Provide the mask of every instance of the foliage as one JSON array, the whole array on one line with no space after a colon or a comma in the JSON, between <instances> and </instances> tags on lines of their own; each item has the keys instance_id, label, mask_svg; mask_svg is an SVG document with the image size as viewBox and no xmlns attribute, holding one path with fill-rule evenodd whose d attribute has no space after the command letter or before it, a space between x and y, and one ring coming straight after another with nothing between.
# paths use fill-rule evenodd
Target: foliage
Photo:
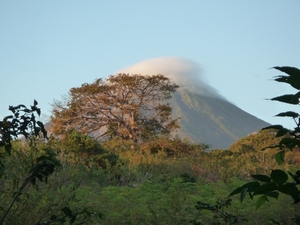
<instances>
[{"instance_id":1,"label":"foliage","mask_svg":"<svg viewBox=\"0 0 300 225\"><path fill-rule=\"evenodd\" d=\"M141 149L145 151L149 151L153 154L160 152L164 152L169 156L167 157L172 157L177 156L177 157L189 155L199 155L209 148L209 145L207 145L203 143L194 144L187 140L183 140L177 137L173 138L163 137L161 137L156 139L148 141L148 142L142 145L141 144Z\"/></svg>"},{"instance_id":2,"label":"foliage","mask_svg":"<svg viewBox=\"0 0 300 225\"><path fill-rule=\"evenodd\" d=\"M0 147L4 147L7 154L10 155L12 150L11 141L14 139L19 138L20 135L22 135L27 139L31 140L35 137L39 136L41 132L44 138L48 137L47 136L47 132L44 127L43 123L39 121L36 121L36 117L35 113L40 117L41 110L37 107L38 103L35 99L34 104L29 108L21 104L17 106L9 106L9 109L12 113L12 115L6 116L0 123ZM1 177L4 167L0 160L0 177ZM0 157L3 157L3 153L1 153Z\"/></svg>"},{"instance_id":3,"label":"foliage","mask_svg":"<svg viewBox=\"0 0 300 225\"><path fill-rule=\"evenodd\" d=\"M98 141L91 137L76 130L73 130L69 133L65 134L63 138L59 139L55 139L55 137L51 136L51 145L54 145L61 149L65 151L74 152L78 154L83 157L90 157L93 155L97 154L101 154L105 152L105 150Z\"/></svg>"},{"instance_id":4,"label":"foliage","mask_svg":"<svg viewBox=\"0 0 300 225\"><path fill-rule=\"evenodd\" d=\"M48 178L47 184L37 181L33 186L31 182L24 188L21 195L19 195L5 221L8 224L22 224L22 221L26 221L26 224L34 224L38 223L42 224L46 224L46 222L53 222L52 224L58 224L51 220L54 214L58 218L66 218L65 224L69 224L70 220L61 209L68 206L72 211L72 213L77 215L75 224L77 224L85 218L85 224L94 224L89 222L89 220L96 220L99 214L90 205L76 205L76 191L80 188L80 184L85 182L81 176L81 175L86 169L81 166L71 167L67 165L62 157L66 157L60 153L55 157L61 161L62 166L57 167L53 173ZM1 217L15 195L24 181L28 171L40 155L45 155L45 152L50 151L49 147L45 146L45 143L37 143L37 149L34 149L25 142L18 141L16 144L14 140L12 144L14 150L10 156L5 158L6 172L3 177L5 178L0 181L0 193L4 193L0 197L0 202L3 207L0 211L0 217ZM84 217L88 214L80 214L84 210L88 210L91 214L90 218Z\"/></svg>"},{"instance_id":5,"label":"foliage","mask_svg":"<svg viewBox=\"0 0 300 225\"><path fill-rule=\"evenodd\" d=\"M232 144L230 145L229 149L234 152L245 152L243 153L249 152L247 153L254 152L258 152L264 149L269 150L265 147L271 146L275 146L281 139L281 137L276 137L276 130L269 129L265 129L257 132L254 132L245 137L238 140Z\"/></svg>"},{"instance_id":6,"label":"foliage","mask_svg":"<svg viewBox=\"0 0 300 225\"><path fill-rule=\"evenodd\" d=\"M91 211L85 208L79 212L74 212L68 207L64 207L60 210L62 211L64 215L60 216L54 215L51 216L49 220L37 223L36 225L42 225L57 224L58 221L61 225L62 224L66 222L69 222L69 224L74 224L76 220L80 220L80 222L76 224L85 224L88 222L93 222L91 219L92 213L95 214L95 212L91 212ZM99 214L98 217L101 218L103 214Z\"/></svg>"},{"instance_id":7,"label":"foliage","mask_svg":"<svg viewBox=\"0 0 300 225\"><path fill-rule=\"evenodd\" d=\"M223 200L224 199L218 199L215 205L199 201L198 201L196 206L195 206L198 211L205 210L211 211L214 215L214 224L231 224L229 225L240 224L242 220L243 221L247 221L247 219L243 218L243 215L236 215L232 213L228 212L224 210L230 206L231 206L232 200L231 198ZM190 222L194 225L200 225L204 223L202 223L195 220L193 220Z\"/></svg>"},{"instance_id":8,"label":"foliage","mask_svg":"<svg viewBox=\"0 0 300 225\"><path fill-rule=\"evenodd\" d=\"M143 138L142 133L136 132L142 140L135 144L135 149L132 149L132 140L115 134L101 142L76 129L70 129L58 136L51 136L46 142L39 138L44 136L43 127L36 122L35 128L30 111L21 105L13 110L19 110L19 118L9 117L1 122L1 137L7 137L8 127L15 123L10 129L12 135L9 142L2 141L1 160L3 167L0 183L0 218L8 213L2 224L38 224L184 224L299 224L299 204L290 204L296 202L300 177L298 169L300 160L300 152L296 141L292 153L288 141L280 142L282 138L294 138L293 133L278 126L262 130L239 140L231 146L229 150L207 150L208 146L202 143L197 144L174 137L150 132L149 138ZM23 132L12 132L27 121L28 141L14 139ZM255 208L248 201L243 201L243 208L236 199L244 200L248 195L258 202ZM279 165L274 158L274 150L282 152L276 156ZM297 116L290 112L278 116ZM224 197L236 187L239 187L230 194L230 199ZM287 194L292 197L291 201L279 193ZM262 207L265 201L271 202L267 207ZM109 126L108 130L113 131L115 126ZM265 148L272 144L273 148ZM283 170L289 170L288 174Z\"/></svg>"},{"instance_id":9,"label":"foliage","mask_svg":"<svg viewBox=\"0 0 300 225\"><path fill-rule=\"evenodd\" d=\"M85 134L92 134L103 138L116 137L130 140L135 142L140 141L163 134L168 134L178 127L178 119L171 119L171 105L165 101L171 98L171 93L175 92L178 86L162 75L145 76L139 75L119 74L110 76L105 80L99 79L90 84L84 84L80 87L71 89L69 98L64 102L60 102L56 101L53 105L53 115L51 119L53 126L53 132L57 135L61 135L71 130L76 129Z\"/></svg>"},{"instance_id":10,"label":"foliage","mask_svg":"<svg viewBox=\"0 0 300 225\"><path fill-rule=\"evenodd\" d=\"M1 213L0 224L20 224L17 219L17 215L21 215L25 212L29 215L28 206L34 212L34 205L27 204L31 199L29 190L30 184L38 190L46 188L38 184L41 183L47 184L49 177L55 173L57 169L61 164L57 157L57 153L50 148L39 150L37 147L39 137L47 138L47 132L42 122L36 120L35 112L40 117L41 109L37 108L38 102L34 99L34 104L29 108L23 105L19 105L14 107L10 105L9 109L13 115L6 116L0 123L0 128L1 172L1 183L4 188L1 193L5 193L0 198L1 202L0 209ZM59 219L61 223L65 222L67 217L70 219L68 223L73 224L80 214L85 217L80 224L85 224L85 220L90 217L87 210L80 212L71 212L69 208L64 207L62 210L64 216L59 218L55 216L51 216L51 218L45 222L41 222L46 213L37 215L31 218L40 220L37 224L50 224ZM14 139L20 138L21 134L25 139L29 140L29 152L24 152L25 141L18 146L21 149L15 150L12 143ZM26 206L26 211L20 212L21 205ZM34 224L29 219L22 220ZM15 172L16 164L19 171ZM52 207L49 204L48 211ZM7 183L11 185L6 188ZM10 161L13 157L16 160ZM42 194L40 197L44 197Z\"/></svg>"},{"instance_id":11,"label":"foliage","mask_svg":"<svg viewBox=\"0 0 300 225\"><path fill-rule=\"evenodd\" d=\"M89 167L96 165L104 169L111 166L115 166L119 161L119 156L111 152L109 152L103 147L101 143L94 138L85 134L81 133L76 130L72 130L70 133L66 133L62 138L56 138L55 136L51 136L49 140L47 145L68 156L67 161L70 163L74 163L83 164Z\"/></svg>"},{"instance_id":12,"label":"foliage","mask_svg":"<svg viewBox=\"0 0 300 225\"><path fill-rule=\"evenodd\" d=\"M5 151L10 156L12 148L11 142L14 138L18 138L20 135L24 135L25 138L33 141L33 137L39 136L41 132L46 139L47 133L42 122L36 121L36 117L35 112L39 116L41 112L40 108L37 108L38 103L35 99L33 105L30 109L23 105L22 104L14 107L10 105L9 109L13 115L6 116L0 123L0 146L4 146ZM37 158L35 163L29 172L26 178L23 182L21 186L15 194L13 199L11 203L7 208L2 218L1 219L0 224L4 223L5 219L12 208L15 202L19 197L22 193L24 189L29 183L36 184L36 180L47 183L48 177L50 175L54 172L55 166L60 164L55 157L54 153L50 151L43 155ZM4 172L5 166L1 161L0 166L1 166L0 177ZM3 155L0 156L3 158Z\"/></svg>"},{"instance_id":13,"label":"foliage","mask_svg":"<svg viewBox=\"0 0 300 225\"><path fill-rule=\"evenodd\" d=\"M256 181L249 182L234 190L229 196L240 194L241 203L247 194L247 192L252 200L255 195L261 196L256 200L256 208L259 208L271 198L278 199L279 193L283 193L291 197L294 203L295 204L300 202L300 193L299 189L300 185L300 170L298 170L294 173L290 172L287 173L283 170L274 168L269 176L262 174L251 175ZM265 147L265 148L279 149L275 156L276 162L280 165L285 163L285 153L300 147L300 115L295 112L288 111L277 114L276 116L283 117L290 117L295 121L296 127L292 130L287 129L280 125L273 125L265 128L262 130L276 130L275 137L280 137L280 141L274 145ZM293 67L273 67L276 69L286 74L275 77L275 81L287 83L299 91L295 94L287 94L272 98L271 100L291 104L299 104L300 92L300 70Z\"/></svg>"},{"instance_id":14,"label":"foliage","mask_svg":"<svg viewBox=\"0 0 300 225\"><path fill-rule=\"evenodd\" d=\"M52 147L60 149L57 156L63 166L49 177L47 185L37 182L33 189L29 184L16 202L14 208L8 219L9 224L22 224L22 221L26 221L30 224L54 222L55 215L57 219L66 219L65 225L70 223L70 219L61 209L68 206L73 214L77 214L75 225L86 217L82 213L86 208L91 214L91 218L86 218L85 224L191 224L191 220L203 224L226 224L220 213L239 216L239 224L268 224L270 218L285 224L289 222L285 217L293 217L298 209L283 198L278 198L279 204L273 204L258 211L248 202L244 202L242 209L238 201L234 201L238 196L234 196L230 206L221 208L218 213L205 209L199 210L195 207L198 201L216 207L218 199L223 199L234 187L243 186L249 175L240 176L245 169L241 164L260 166L270 161L266 160L259 164L245 153L234 153L227 150L220 150L208 152L196 144L188 143L182 139L182 143L162 138L156 142L162 142L161 146L168 146L175 154L169 154L161 147L157 153L151 153L151 148L155 143L143 144L134 151L130 147L130 141L112 140L100 144L106 151L119 155L121 163L109 167L103 168L97 164L87 165L85 158L78 156L76 160L70 159L71 153L50 141L46 143L38 142L34 151L30 145L20 141L12 143L14 150L10 157L5 158L6 171L4 180L0 181L0 193L6 193L0 196L0 200L2 207L10 203L11 197L18 189L32 164L39 155L44 155L43 150ZM189 151L181 152L186 147ZM240 220L246 218L249 222ZM243 158L247 159L239 162ZM234 175L239 175L238 179ZM272 203L273 199L268 199Z\"/></svg>"}]
</instances>

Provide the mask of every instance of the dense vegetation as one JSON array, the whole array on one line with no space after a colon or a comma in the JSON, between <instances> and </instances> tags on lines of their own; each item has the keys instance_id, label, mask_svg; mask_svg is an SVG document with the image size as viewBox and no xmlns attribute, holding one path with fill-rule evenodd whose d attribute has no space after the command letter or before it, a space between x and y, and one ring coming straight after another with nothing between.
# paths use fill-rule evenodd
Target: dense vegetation
<instances>
[{"instance_id":1,"label":"dense vegetation","mask_svg":"<svg viewBox=\"0 0 300 225\"><path fill-rule=\"evenodd\" d=\"M14 150L10 156L5 157L6 172L1 182L1 203L1 215L5 211L25 177L36 156L43 150L55 149L62 165L48 179L48 184L39 183L35 186L28 186L15 204L13 209L10 213L6 224L22 224L22 221L28 221L28 224L35 224L60 213L62 208L67 207L74 211L79 212L86 210L92 213L100 213L101 218L93 216L91 224L211 224L219 222L221 224L267 224L270 219L285 224L292 224L291 218L299 212L299 207L290 200L282 197L257 211L254 205L250 202L244 202L242 206L236 197L232 198L231 206L218 209L234 218L234 223L225 223L224 218L218 211L211 211L202 206L201 210L196 208L197 204L204 203L215 206L218 201L225 202L227 196L235 188L242 185L246 181L251 180L250 173L261 173L268 174L276 164L272 151L266 153L242 144L251 140L253 136L246 137L241 143L234 143L234 150L217 150L206 152L206 145L196 145L177 139L170 139L164 138L146 143L133 152L129 141L111 140L100 144L96 141L79 133L73 135L68 143L61 143L52 139L47 143L39 143L35 148L21 141L16 141L12 144ZM287 157L287 163L276 168L295 170L300 161L300 152L296 151L292 155ZM258 140L266 135L258 133L254 137Z\"/></svg>"},{"instance_id":2,"label":"dense vegetation","mask_svg":"<svg viewBox=\"0 0 300 225\"><path fill-rule=\"evenodd\" d=\"M281 151L279 143L283 137L278 137L278 131L273 129L262 130L241 139L231 145L229 149L208 151L208 145L200 143L196 144L164 133L136 143L133 150L131 138L122 138L116 135L100 142L92 137L75 129L58 136L53 135L46 139L47 134L42 123L36 120L36 114L40 114L36 100L30 109L22 105L10 108L13 115L5 118L0 124L1 132L0 214L1 224L150 224L299 224L299 205L293 204L293 200L280 194L277 199L270 198L269 203L261 206L258 211L252 201L239 202L240 196L234 195L230 198L226 197L236 188L253 181L253 174L268 175L274 170L286 170L296 173L300 163L300 151L297 146L291 151L285 152L284 163L279 164L274 157L277 151ZM12 140L20 134L26 135L27 140L20 139ZM271 145L278 147L272 148L265 148Z\"/></svg>"}]
</instances>

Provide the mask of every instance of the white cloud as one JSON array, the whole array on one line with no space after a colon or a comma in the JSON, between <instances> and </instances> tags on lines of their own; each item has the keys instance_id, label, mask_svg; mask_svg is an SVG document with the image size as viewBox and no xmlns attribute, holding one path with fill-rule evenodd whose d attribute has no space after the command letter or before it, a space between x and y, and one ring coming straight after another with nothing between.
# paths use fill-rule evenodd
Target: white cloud
<instances>
[{"instance_id":1,"label":"white cloud","mask_svg":"<svg viewBox=\"0 0 300 225\"><path fill-rule=\"evenodd\" d=\"M220 97L216 90L206 83L204 78L203 73L199 65L195 62L184 58L178 57L161 57L142 61L136 64L122 69L116 72L117 73L142 74L140 75L152 75L161 74L169 78L177 84L182 88L199 94L212 96L213 97Z\"/></svg>"}]
</instances>

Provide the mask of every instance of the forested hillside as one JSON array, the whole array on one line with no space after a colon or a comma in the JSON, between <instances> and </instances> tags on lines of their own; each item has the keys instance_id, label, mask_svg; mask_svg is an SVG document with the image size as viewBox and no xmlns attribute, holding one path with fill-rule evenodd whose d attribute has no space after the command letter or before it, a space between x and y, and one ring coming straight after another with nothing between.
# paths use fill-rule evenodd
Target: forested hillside
<instances>
[{"instance_id":1,"label":"forested hillside","mask_svg":"<svg viewBox=\"0 0 300 225\"><path fill-rule=\"evenodd\" d=\"M51 136L39 120L41 112L36 99L31 107L21 105L8 107L12 114L1 120L0 159L0 224L34 224L38 225L47 224L188 224L196 225L205 224L299 224L300 210L296 201L299 193L294 192L297 183L300 161L300 144L290 137L297 134L276 126L254 132L232 143L229 149L221 149L209 150L209 145L205 143L196 143L172 135L172 131L180 129L177 118L172 118L171 113L172 109L168 101L178 86L162 75L145 77L140 75L132 76L121 74L115 76L111 76L109 82L100 80L72 89L66 102L56 100L53 111ZM289 171L292 177L288 179L272 175L273 171ZM278 190L286 195L273 194L283 185L292 188ZM254 201L243 201L247 192ZM269 202L265 204L258 200L258 194ZM96 132L95 125L98 125L98 140L91 133ZM22 134L26 140L18 139ZM263 182L262 186L253 179ZM285 145L290 151L283 151ZM293 177L296 183L289 183ZM287 112L284 116L295 115ZM257 186L262 189L250 189Z\"/></svg>"},{"instance_id":2,"label":"forested hillside","mask_svg":"<svg viewBox=\"0 0 300 225\"><path fill-rule=\"evenodd\" d=\"M286 164L278 167L275 161L273 150L261 151L252 141L254 136L247 137L233 144L230 150L216 150L207 152L204 144L197 145L178 139L161 138L145 143L132 152L130 141L111 140L100 144L99 142L79 133L73 133L68 140L61 142L51 140L47 143L38 143L34 147L16 140L13 144L14 150L10 156L5 157L5 169L1 181L1 193L6 193L0 197L2 216L20 187L37 156L51 150L55 151L61 164L49 178L47 184L36 181L36 185L28 184L8 215L6 220L8 224L20 224L26 220L30 224L37 224L41 221L52 221L51 218L59 218L65 215L61 209L67 207L75 213L86 211L92 222L84 220L86 224L212 224L216 223L223 224L268 224L270 219L282 224L293 224L291 220L299 211L299 205L292 205L293 201L282 196L279 200L271 199L269 204L263 206L260 210L256 210L254 202L248 200L241 205L238 195L228 202L227 197L232 190L246 182L252 180L250 174L268 174L271 168L280 168L296 172L300 162L300 150L286 155ZM267 137L264 131L255 135L256 141L267 142L271 139L273 134ZM77 221L83 220L84 215L77 215ZM218 201L220 208L212 210ZM66 217L66 225L70 219ZM231 206L225 206L226 201Z\"/></svg>"}]
</instances>

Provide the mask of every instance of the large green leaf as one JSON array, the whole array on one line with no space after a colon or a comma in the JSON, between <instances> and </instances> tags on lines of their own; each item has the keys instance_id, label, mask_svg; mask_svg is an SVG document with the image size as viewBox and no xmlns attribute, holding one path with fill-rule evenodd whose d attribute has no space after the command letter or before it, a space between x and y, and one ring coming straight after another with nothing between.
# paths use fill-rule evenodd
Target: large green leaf
<instances>
[{"instance_id":1,"label":"large green leaf","mask_svg":"<svg viewBox=\"0 0 300 225\"><path fill-rule=\"evenodd\" d=\"M248 188L244 188L241 192L240 199L241 204L245 198L247 191L248 193Z\"/></svg>"},{"instance_id":2,"label":"large green leaf","mask_svg":"<svg viewBox=\"0 0 300 225\"><path fill-rule=\"evenodd\" d=\"M288 149L292 151L295 146L298 146L299 148L300 144L300 140L292 138L284 138L279 142L280 148L287 147Z\"/></svg>"},{"instance_id":3,"label":"large green leaf","mask_svg":"<svg viewBox=\"0 0 300 225\"><path fill-rule=\"evenodd\" d=\"M40 116L41 112L41 109L40 108L36 108L36 111L39 116Z\"/></svg>"},{"instance_id":4,"label":"large green leaf","mask_svg":"<svg viewBox=\"0 0 300 225\"><path fill-rule=\"evenodd\" d=\"M258 187L254 188L253 189L253 195L258 195L267 194L276 190L277 188L277 187L276 183L272 182L267 182L269 183L266 183Z\"/></svg>"},{"instance_id":5,"label":"large green leaf","mask_svg":"<svg viewBox=\"0 0 300 225\"><path fill-rule=\"evenodd\" d=\"M290 85L296 89L300 90L300 80L298 78L286 76L277 76L274 80L278 82L282 82L290 84Z\"/></svg>"},{"instance_id":6,"label":"large green leaf","mask_svg":"<svg viewBox=\"0 0 300 225\"><path fill-rule=\"evenodd\" d=\"M268 200L267 196L263 195L259 197L256 203L256 209L259 209L267 200L268 202Z\"/></svg>"},{"instance_id":7,"label":"large green leaf","mask_svg":"<svg viewBox=\"0 0 300 225\"><path fill-rule=\"evenodd\" d=\"M276 129L279 130L285 128L281 125L273 125L266 127L262 128L262 130L272 129Z\"/></svg>"},{"instance_id":8,"label":"large green leaf","mask_svg":"<svg viewBox=\"0 0 300 225\"><path fill-rule=\"evenodd\" d=\"M279 137L283 136L289 132L289 130L285 128L283 128L279 130L278 131L275 137Z\"/></svg>"},{"instance_id":9,"label":"large green leaf","mask_svg":"<svg viewBox=\"0 0 300 225\"><path fill-rule=\"evenodd\" d=\"M253 182L249 182L240 187L237 188L229 194L228 198L234 195L241 193L244 189L248 188L247 190L248 192L253 190L252 189L252 188L259 187L260 185L260 183L256 181L251 181Z\"/></svg>"},{"instance_id":10,"label":"large green leaf","mask_svg":"<svg viewBox=\"0 0 300 225\"><path fill-rule=\"evenodd\" d=\"M291 76L291 77L295 77L300 79L300 70L298 68L294 67L286 66L281 66L283 67L275 66L277 67L273 67L273 68L285 73Z\"/></svg>"},{"instance_id":11,"label":"large green leaf","mask_svg":"<svg viewBox=\"0 0 300 225\"><path fill-rule=\"evenodd\" d=\"M287 184L280 185L278 188L279 191L285 194L289 195L294 199L295 203L299 202L299 191L295 183L285 183Z\"/></svg>"},{"instance_id":12,"label":"large green leaf","mask_svg":"<svg viewBox=\"0 0 300 225\"><path fill-rule=\"evenodd\" d=\"M275 156L275 158L276 162L280 165L284 162L285 152L286 151L279 151Z\"/></svg>"},{"instance_id":13,"label":"large green leaf","mask_svg":"<svg viewBox=\"0 0 300 225\"><path fill-rule=\"evenodd\" d=\"M278 199L279 195L280 194L276 191L275 191L265 194L266 196L271 197L277 199Z\"/></svg>"},{"instance_id":14,"label":"large green leaf","mask_svg":"<svg viewBox=\"0 0 300 225\"><path fill-rule=\"evenodd\" d=\"M283 67L273 67L276 69L287 74L289 76L285 76L281 75L276 78L275 81L288 83L289 84L293 87L299 90L300 90L300 71L298 68L285 66Z\"/></svg>"},{"instance_id":15,"label":"large green leaf","mask_svg":"<svg viewBox=\"0 0 300 225\"><path fill-rule=\"evenodd\" d=\"M271 179L276 183L278 184L282 184L286 182L287 182L288 178L288 175L282 170L281 170L275 169L277 170L272 170L271 174L270 175Z\"/></svg>"},{"instance_id":16,"label":"large green leaf","mask_svg":"<svg viewBox=\"0 0 300 225\"><path fill-rule=\"evenodd\" d=\"M270 182L271 180L271 178L269 176L257 174L258 175L251 175L253 178L259 181L264 182Z\"/></svg>"},{"instance_id":17,"label":"large green leaf","mask_svg":"<svg viewBox=\"0 0 300 225\"><path fill-rule=\"evenodd\" d=\"M276 137L280 137L288 133L290 130L289 130L285 128L281 125L273 125L263 128L262 129L262 130L266 130L271 129L277 130ZM281 115L279 114L275 116Z\"/></svg>"},{"instance_id":18,"label":"large green leaf","mask_svg":"<svg viewBox=\"0 0 300 225\"><path fill-rule=\"evenodd\" d=\"M291 94L287 94L285 95L280 96L276 97L275 97L269 100L277 101L285 103L292 104L296 105L299 104L299 100L295 95Z\"/></svg>"},{"instance_id":19,"label":"large green leaf","mask_svg":"<svg viewBox=\"0 0 300 225\"><path fill-rule=\"evenodd\" d=\"M281 75L276 78L275 81L288 83L289 84L293 87L299 90L300 90L300 71L299 69L294 67L285 66L283 67L273 67L276 69L287 74L289 76L285 76Z\"/></svg>"},{"instance_id":20,"label":"large green leaf","mask_svg":"<svg viewBox=\"0 0 300 225\"><path fill-rule=\"evenodd\" d=\"M299 117L299 114L295 112L291 111L286 111L288 112L283 112L276 115L274 116L281 117L290 117L295 118Z\"/></svg>"},{"instance_id":21,"label":"large green leaf","mask_svg":"<svg viewBox=\"0 0 300 225\"><path fill-rule=\"evenodd\" d=\"M300 97L300 92L298 92L294 95L295 97L295 98L299 99Z\"/></svg>"},{"instance_id":22,"label":"large green leaf","mask_svg":"<svg viewBox=\"0 0 300 225\"><path fill-rule=\"evenodd\" d=\"M297 184L300 184L300 170L299 170L294 174L290 172L288 172L291 177L292 177Z\"/></svg>"}]
</instances>

